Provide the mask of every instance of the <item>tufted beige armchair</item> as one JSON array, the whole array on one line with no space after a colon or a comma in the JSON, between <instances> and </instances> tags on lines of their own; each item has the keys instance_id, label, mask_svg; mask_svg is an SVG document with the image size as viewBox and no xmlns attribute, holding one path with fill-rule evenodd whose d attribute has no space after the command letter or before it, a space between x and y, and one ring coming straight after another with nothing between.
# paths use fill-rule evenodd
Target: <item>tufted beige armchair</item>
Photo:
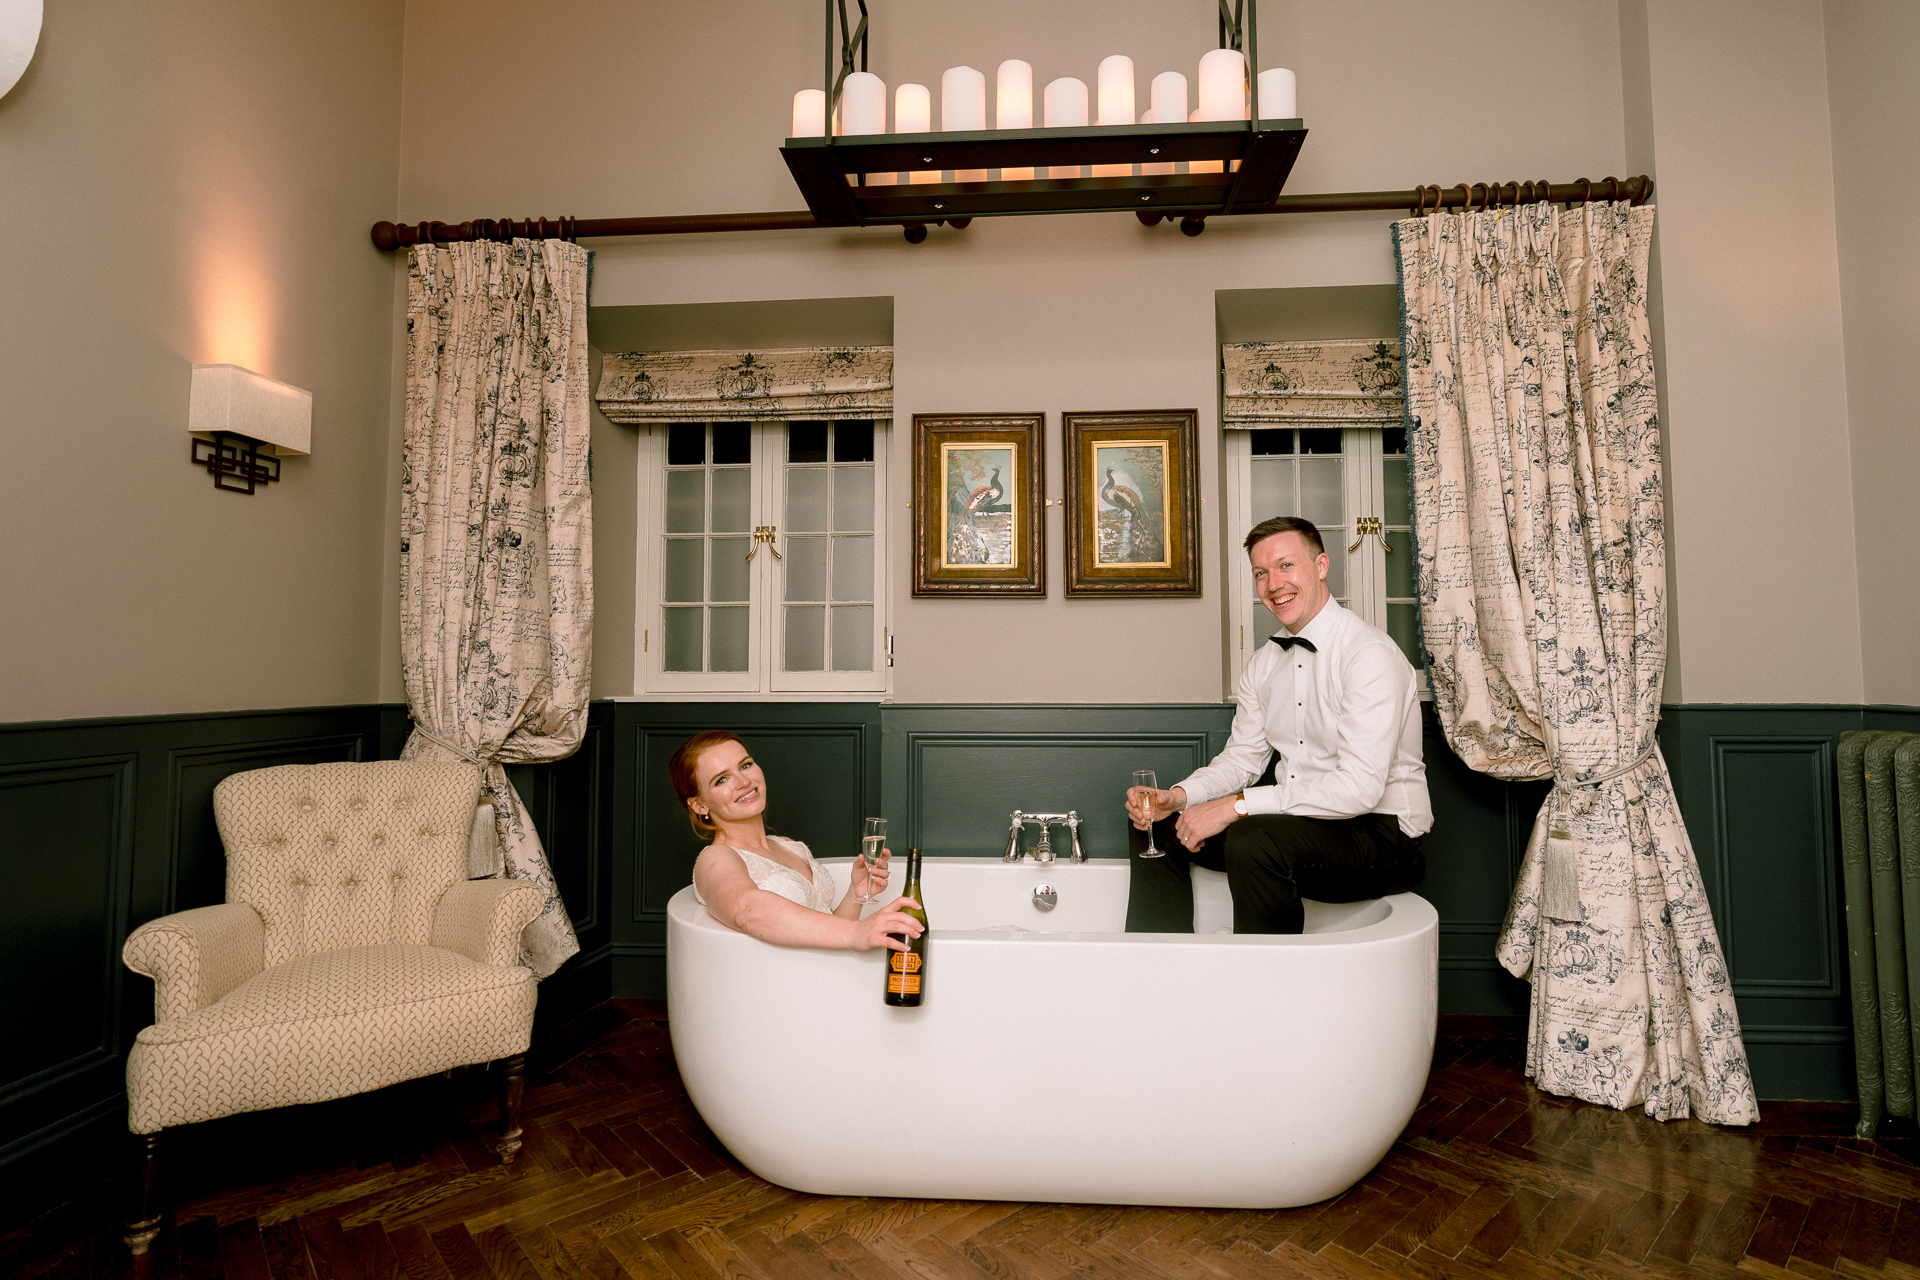
<instances>
[{"instance_id":1,"label":"tufted beige armchair","mask_svg":"<svg viewBox=\"0 0 1920 1280\"><path fill-rule=\"evenodd\" d=\"M509 1162L521 1144L518 1112L536 997L535 977L518 963L520 931L544 908L544 892L526 881L466 879L468 839L482 779L468 763L391 762L280 766L228 776L214 791L215 815L228 860L226 902L152 920L128 937L124 963L155 981L155 1023L139 1033L127 1064L129 1129L143 1140L126 1242L138 1255L159 1231L153 1187L162 1129L247 1111L333 1099L468 1064L504 1060L500 1157Z\"/></svg>"}]
</instances>

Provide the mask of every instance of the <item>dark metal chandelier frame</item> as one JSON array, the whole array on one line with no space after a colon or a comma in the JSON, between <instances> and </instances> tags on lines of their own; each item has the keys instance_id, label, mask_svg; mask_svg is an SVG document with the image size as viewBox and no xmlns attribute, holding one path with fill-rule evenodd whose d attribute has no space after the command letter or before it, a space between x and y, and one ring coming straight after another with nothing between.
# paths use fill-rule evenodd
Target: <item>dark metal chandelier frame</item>
<instances>
[{"instance_id":1,"label":"dark metal chandelier frame","mask_svg":"<svg viewBox=\"0 0 1920 1280\"><path fill-rule=\"evenodd\" d=\"M961 227L974 216L1131 211L1150 225L1166 216L1194 222L1209 215L1272 211L1308 132L1299 118L1137 125L834 136L831 125L847 75L866 68L869 17L865 0L858 0L859 22L849 26L846 0L825 0L825 76L827 136L787 139L781 151L819 226L907 225L910 231L938 221ZM903 171L1074 168L1086 165L1164 164L1221 161L1221 171L995 181L897 184ZM1220 46L1243 52L1251 116L1258 110L1257 15L1251 0L1219 0Z\"/></svg>"}]
</instances>

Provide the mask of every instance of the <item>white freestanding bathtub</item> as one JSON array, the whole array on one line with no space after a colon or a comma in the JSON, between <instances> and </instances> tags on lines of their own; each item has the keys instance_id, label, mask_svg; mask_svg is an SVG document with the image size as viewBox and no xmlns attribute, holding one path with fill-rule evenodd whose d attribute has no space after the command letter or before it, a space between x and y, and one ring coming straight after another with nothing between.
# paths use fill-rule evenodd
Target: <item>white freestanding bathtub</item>
<instances>
[{"instance_id":1,"label":"white freestanding bathtub","mask_svg":"<svg viewBox=\"0 0 1920 1280\"><path fill-rule=\"evenodd\" d=\"M1437 1025L1437 912L1414 893L1338 906L1309 902L1302 936L1214 935L1232 916L1224 875L1196 869L1196 936L1123 933L1129 871L1126 860L1007 865L996 858L926 859L922 883L932 928L926 1003L913 1010L883 1004L883 954L777 948L720 925L683 888L668 904L669 1025L676 1059L694 1105L731 1153L762 1178L797 1191L853 1196L1274 1208L1318 1202L1347 1190L1383 1157L1414 1111L1428 1076ZM1031 899L1040 883L1057 890L1058 907L1044 914ZM822 862L844 887L850 859ZM1006 924L1034 932L989 931Z\"/></svg>"}]
</instances>

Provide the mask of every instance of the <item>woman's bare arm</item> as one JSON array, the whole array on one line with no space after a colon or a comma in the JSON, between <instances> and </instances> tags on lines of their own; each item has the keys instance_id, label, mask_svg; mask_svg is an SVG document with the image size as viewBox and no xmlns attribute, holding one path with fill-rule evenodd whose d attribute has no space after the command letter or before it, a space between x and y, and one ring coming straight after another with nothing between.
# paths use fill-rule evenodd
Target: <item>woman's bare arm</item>
<instances>
[{"instance_id":1,"label":"woman's bare arm","mask_svg":"<svg viewBox=\"0 0 1920 1280\"><path fill-rule=\"evenodd\" d=\"M776 945L866 951L880 946L903 951L906 945L888 934L918 935L923 929L919 922L899 911L899 899L862 921L815 911L754 885L742 859L730 848L714 846L701 853L695 869L695 882L710 915L730 927ZM816 868L816 874L825 874L824 868Z\"/></svg>"}]
</instances>

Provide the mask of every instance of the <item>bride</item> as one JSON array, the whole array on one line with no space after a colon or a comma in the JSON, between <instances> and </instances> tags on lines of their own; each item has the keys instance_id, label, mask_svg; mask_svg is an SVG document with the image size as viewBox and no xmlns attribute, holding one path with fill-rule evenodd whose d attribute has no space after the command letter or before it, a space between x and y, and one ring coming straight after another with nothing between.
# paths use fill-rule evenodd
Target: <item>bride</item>
<instances>
[{"instance_id":1,"label":"bride","mask_svg":"<svg viewBox=\"0 0 1920 1280\"><path fill-rule=\"evenodd\" d=\"M851 867L851 886L836 905L831 878L801 842L769 834L765 829L766 785L764 776L739 737L725 730L697 734L678 747L668 765L672 786L687 806L694 831L711 845L699 857L694 868L694 896L720 923L778 945L866 951L878 947L906 951L906 944L890 934L920 935L924 926L898 909L910 899L900 898L864 920L860 918L862 889L870 883L873 896L886 886L890 853L884 852L871 873L857 857Z\"/></svg>"}]
</instances>

